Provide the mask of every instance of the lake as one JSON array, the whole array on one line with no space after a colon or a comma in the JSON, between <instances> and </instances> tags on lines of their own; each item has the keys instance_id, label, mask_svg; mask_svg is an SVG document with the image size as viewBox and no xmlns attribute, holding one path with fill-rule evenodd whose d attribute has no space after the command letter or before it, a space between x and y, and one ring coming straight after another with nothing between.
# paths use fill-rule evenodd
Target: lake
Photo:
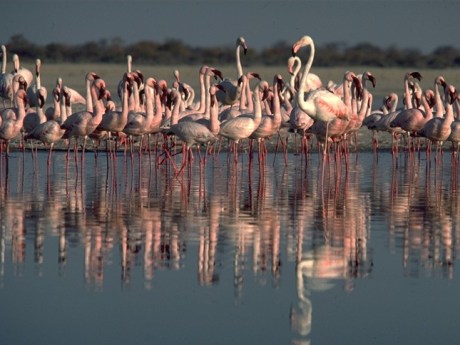
<instances>
[{"instance_id":1,"label":"lake","mask_svg":"<svg viewBox=\"0 0 460 345\"><path fill-rule=\"evenodd\" d=\"M84 161L67 161L65 151L54 151L51 165L47 167L47 152L14 151L9 158L2 156L0 163L0 338L2 344L359 344L444 344L457 342L459 298L460 203L458 161L446 148L443 156L401 151L396 157L388 151L350 153L349 158L331 153L325 165L314 148L308 156L288 154L286 165L282 154L269 153L264 162L259 163L257 152L250 163L247 153L241 153L236 164L231 153L213 153L202 164L198 157L176 177L170 161L152 154L130 156L119 151L114 159L105 153L86 152ZM181 166L181 154L172 157Z\"/></svg>"}]
</instances>

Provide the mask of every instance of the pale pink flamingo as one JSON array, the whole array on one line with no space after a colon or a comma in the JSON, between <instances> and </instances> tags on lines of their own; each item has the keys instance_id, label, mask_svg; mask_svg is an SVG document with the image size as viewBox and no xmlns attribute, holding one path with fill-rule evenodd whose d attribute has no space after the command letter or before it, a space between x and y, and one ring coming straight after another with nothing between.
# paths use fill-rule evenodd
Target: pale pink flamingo
<instances>
[{"instance_id":1,"label":"pale pink flamingo","mask_svg":"<svg viewBox=\"0 0 460 345\"><path fill-rule=\"evenodd\" d=\"M222 87L225 92L217 92L217 99L224 105L232 105L239 101L242 90L242 84L238 81L243 74L243 69L242 69L240 53L241 48L243 49L243 53L246 54L248 48L245 40L243 37L239 37L236 41L236 52L235 50L236 60L237 76L235 80L230 79L226 78L220 83Z\"/></svg>"},{"instance_id":2,"label":"pale pink flamingo","mask_svg":"<svg viewBox=\"0 0 460 345\"><path fill-rule=\"evenodd\" d=\"M183 148L183 163L178 172L176 168L176 174L180 174L183 169L193 158L192 150L193 146L197 146L199 153L200 151L200 145L207 145L216 141L217 137L205 126L193 121L178 122L178 118L180 107L180 102L182 101L180 93L176 88L171 91L171 99L173 106L171 117L171 126L166 130L170 133L174 135L185 144L185 148Z\"/></svg>"},{"instance_id":3,"label":"pale pink flamingo","mask_svg":"<svg viewBox=\"0 0 460 345\"><path fill-rule=\"evenodd\" d=\"M444 117L435 117L428 121L420 132L421 135L429 139L433 143L437 144L437 151L441 150L441 146L444 141L448 140L452 130L451 126L454 120L454 115L453 104L457 99L457 92L456 88L452 85L448 85L445 89L445 108L446 112Z\"/></svg>"},{"instance_id":4,"label":"pale pink flamingo","mask_svg":"<svg viewBox=\"0 0 460 345\"><path fill-rule=\"evenodd\" d=\"M421 102L422 108L415 108L405 109L399 112L395 117L390 123L391 127L401 128L407 134L409 141L409 146L411 143L411 137L419 136L419 132L423 129L426 123L430 121L433 117L432 108L432 104L434 104L434 91L427 89L424 93L422 97L419 96L420 90L416 90L416 96Z\"/></svg>"},{"instance_id":5,"label":"pale pink flamingo","mask_svg":"<svg viewBox=\"0 0 460 345\"><path fill-rule=\"evenodd\" d=\"M114 133L118 138L122 132L128 121L129 103L128 105L130 85L135 81L135 76L131 73L125 73L123 78L125 82L122 97L122 107L121 111L118 110L106 112L102 118L102 119L97 127L98 130L104 130L110 133L109 137Z\"/></svg>"},{"instance_id":6,"label":"pale pink flamingo","mask_svg":"<svg viewBox=\"0 0 460 345\"><path fill-rule=\"evenodd\" d=\"M262 101L268 94L268 83L265 81L260 81L257 85L255 91L253 92L254 106L254 114L244 114L228 120L222 123L220 128L219 135L233 141L234 159L236 163L238 159L238 144L240 140L248 138L257 128L261 122L262 114L260 91L263 93Z\"/></svg>"},{"instance_id":7,"label":"pale pink flamingo","mask_svg":"<svg viewBox=\"0 0 460 345\"><path fill-rule=\"evenodd\" d=\"M256 128L249 137L249 139L254 139L258 141L259 147L259 158L264 160L265 156L265 149L264 140L271 137L278 132L281 126L282 119L281 116L280 101L279 94L283 85L282 75L276 74L273 80L273 89L274 93L273 104L273 115L266 115L262 116L260 124Z\"/></svg>"},{"instance_id":8,"label":"pale pink flamingo","mask_svg":"<svg viewBox=\"0 0 460 345\"><path fill-rule=\"evenodd\" d=\"M51 95L52 93L52 99L53 105L49 107L45 110L45 115L48 121L49 120L57 120L61 115L61 109L60 104L62 83L61 81L60 85L56 85L53 89Z\"/></svg>"},{"instance_id":9,"label":"pale pink flamingo","mask_svg":"<svg viewBox=\"0 0 460 345\"><path fill-rule=\"evenodd\" d=\"M13 94L14 95L20 90L24 90L24 92L27 88L27 84L25 80L22 75L18 74L16 74L13 78L12 84L12 88ZM10 119L16 120L17 116L17 104L15 107L11 106L13 107L4 108L0 110L0 118L1 120ZM15 100L14 99L13 102L13 106L15 102Z\"/></svg>"},{"instance_id":10,"label":"pale pink flamingo","mask_svg":"<svg viewBox=\"0 0 460 345\"><path fill-rule=\"evenodd\" d=\"M326 124L325 138L326 144L324 147L323 155L326 155L327 149L327 143L329 136L328 130L330 122L336 119L348 120L350 113L350 111L341 98L325 89L318 89L310 91L305 96L306 85L306 81L313 62L315 53L314 42L310 36L305 35L293 44L292 48L292 52L294 56L301 47L310 46L310 54L307 63L305 64L303 74L300 83L300 87L297 96L297 105L316 121L322 122Z\"/></svg>"},{"instance_id":11,"label":"pale pink flamingo","mask_svg":"<svg viewBox=\"0 0 460 345\"><path fill-rule=\"evenodd\" d=\"M209 91L211 83L211 77L217 78L222 76L220 71L212 67L208 67L205 71L205 88L207 91L204 96L204 108L202 112L191 110L186 110L179 113L179 122L186 121L196 121L201 118L210 119L210 100ZM222 86L220 86L220 90L224 90ZM185 101L183 100L181 103Z\"/></svg>"},{"instance_id":12,"label":"pale pink flamingo","mask_svg":"<svg viewBox=\"0 0 460 345\"><path fill-rule=\"evenodd\" d=\"M10 106L12 106L14 94L12 89L13 73L6 73L7 60L7 56L6 49L5 45L1 45L2 57L2 64L0 78L0 96L3 100L3 105L5 108L5 101L8 100L10 101Z\"/></svg>"},{"instance_id":13,"label":"pale pink flamingo","mask_svg":"<svg viewBox=\"0 0 460 345\"><path fill-rule=\"evenodd\" d=\"M299 73L301 68L301 59L297 56L291 56L288 60L288 71L291 76L290 81L290 85L297 91L299 88L300 77ZM306 92L313 90L322 88L323 84L319 76L313 73L309 73L306 80Z\"/></svg>"},{"instance_id":14,"label":"pale pink flamingo","mask_svg":"<svg viewBox=\"0 0 460 345\"><path fill-rule=\"evenodd\" d=\"M27 96L25 90L20 89L16 92L15 97L17 108L13 108L16 113L15 118L11 117L4 119L1 125L0 130L0 137L6 144L6 155L9 156L9 149L10 141L19 135L22 129L23 125L23 121L25 116L27 103Z\"/></svg>"},{"instance_id":15,"label":"pale pink flamingo","mask_svg":"<svg viewBox=\"0 0 460 345\"><path fill-rule=\"evenodd\" d=\"M18 54L14 54L13 57L13 61L14 69L13 74L21 74L24 78L26 82L29 87L32 85L34 79L33 74L30 70L20 65L20 60Z\"/></svg>"},{"instance_id":16,"label":"pale pink flamingo","mask_svg":"<svg viewBox=\"0 0 460 345\"><path fill-rule=\"evenodd\" d=\"M370 130L372 131L372 143L375 151L378 149L378 139L376 125L378 121L382 119L382 117L387 115L391 111L395 111L397 104L397 99L398 97L396 93L392 93L383 99L383 104L381 108L373 111L367 116L363 119L362 126L366 126Z\"/></svg>"},{"instance_id":17,"label":"pale pink flamingo","mask_svg":"<svg viewBox=\"0 0 460 345\"><path fill-rule=\"evenodd\" d=\"M42 87L36 91L36 97L38 101L35 106L35 111L31 108L27 112L23 122L23 128L25 133L29 133L37 126L42 123L46 122L46 116L44 112L43 107L46 101L46 89Z\"/></svg>"},{"instance_id":18,"label":"pale pink flamingo","mask_svg":"<svg viewBox=\"0 0 460 345\"><path fill-rule=\"evenodd\" d=\"M131 114L127 123L123 129L124 133L131 137L136 136L140 136L139 153L140 155L142 148L142 141L145 134L147 134L150 128L151 124L154 119L154 109L153 94L154 88L156 84L156 79L149 77L146 81L144 85L145 97L145 112L136 112Z\"/></svg>"},{"instance_id":19,"label":"pale pink flamingo","mask_svg":"<svg viewBox=\"0 0 460 345\"><path fill-rule=\"evenodd\" d=\"M78 151L78 138L83 137L82 158L83 160L87 137L97 128L100 123L105 110L101 100L105 93L105 81L99 78L94 80L91 86L90 95L86 100L87 106L91 103L91 107L95 110L91 112L87 110L80 111L69 115L61 126L65 131L63 138L75 138L75 159ZM68 149L70 151L70 144Z\"/></svg>"},{"instance_id":20,"label":"pale pink flamingo","mask_svg":"<svg viewBox=\"0 0 460 345\"><path fill-rule=\"evenodd\" d=\"M442 99L441 94L439 90L439 86L443 87L444 91L447 86L445 79L442 75L440 75L435 78L434 84L435 100L434 112L435 116L437 116L441 117L444 115L445 111L444 107L444 103Z\"/></svg>"},{"instance_id":21,"label":"pale pink flamingo","mask_svg":"<svg viewBox=\"0 0 460 345\"><path fill-rule=\"evenodd\" d=\"M49 151L48 155L47 164L50 165L52 152L55 143L59 141L63 136L66 131L60 127L65 121L67 117L66 102L70 103L70 92L65 85L63 87L61 93L59 97L60 117L56 120L52 119L42 123L38 125L30 132L24 137L24 140L34 139L42 142L45 146L49 145Z\"/></svg>"},{"instance_id":22,"label":"pale pink flamingo","mask_svg":"<svg viewBox=\"0 0 460 345\"><path fill-rule=\"evenodd\" d=\"M27 89L28 103L30 107L35 107L38 103L39 101L37 97L37 90L41 88L42 88L41 81L41 61L40 59L36 59L35 68L35 83L32 85ZM45 97L45 101L46 103L46 99Z\"/></svg>"}]
</instances>

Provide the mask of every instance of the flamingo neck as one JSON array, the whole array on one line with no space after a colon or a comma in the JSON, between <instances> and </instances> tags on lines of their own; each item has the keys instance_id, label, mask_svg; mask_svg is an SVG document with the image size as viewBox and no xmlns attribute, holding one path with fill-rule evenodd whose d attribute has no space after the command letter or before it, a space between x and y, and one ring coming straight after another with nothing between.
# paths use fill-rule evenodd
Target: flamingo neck
<instances>
[{"instance_id":1,"label":"flamingo neck","mask_svg":"<svg viewBox=\"0 0 460 345\"><path fill-rule=\"evenodd\" d=\"M6 53L6 48L3 44L2 47L2 64L1 73L4 74L6 73L7 58Z\"/></svg>"},{"instance_id":2,"label":"flamingo neck","mask_svg":"<svg viewBox=\"0 0 460 345\"><path fill-rule=\"evenodd\" d=\"M439 91L439 87L438 83L435 83L435 110L436 116L443 116L444 112L445 114L445 109L443 103L440 92Z\"/></svg>"},{"instance_id":3,"label":"flamingo neck","mask_svg":"<svg viewBox=\"0 0 460 345\"><path fill-rule=\"evenodd\" d=\"M87 77L86 82L86 111L92 113L93 111L93 103L91 85L91 79L90 81Z\"/></svg>"},{"instance_id":4,"label":"flamingo neck","mask_svg":"<svg viewBox=\"0 0 460 345\"><path fill-rule=\"evenodd\" d=\"M236 48L236 60L237 74L237 78L239 78L243 75L243 71L241 63L240 53L241 47L239 44Z\"/></svg>"},{"instance_id":5,"label":"flamingo neck","mask_svg":"<svg viewBox=\"0 0 460 345\"><path fill-rule=\"evenodd\" d=\"M300 108L310 116L313 117L315 116L314 107L311 103L304 100L304 93L308 91L306 90L308 74L311 68L314 59L315 51L314 43L312 42L310 45L310 54L307 62L304 68L300 83L299 89L297 93L297 103Z\"/></svg>"}]
</instances>

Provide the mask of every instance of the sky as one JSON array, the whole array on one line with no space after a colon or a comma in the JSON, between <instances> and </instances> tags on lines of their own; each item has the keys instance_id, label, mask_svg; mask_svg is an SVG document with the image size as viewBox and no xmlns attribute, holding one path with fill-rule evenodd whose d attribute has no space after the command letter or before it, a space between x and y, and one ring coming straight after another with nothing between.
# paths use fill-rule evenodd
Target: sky
<instances>
[{"instance_id":1,"label":"sky","mask_svg":"<svg viewBox=\"0 0 460 345\"><path fill-rule=\"evenodd\" d=\"M384 49L393 46L399 48L415 48L424 53L428 53L441 46L460 48L459 31L460 1L432 0L344 0L340 1L296 0L205 0L170 0L166 1L150 0L34 0L3 0L1 6L3 15L0 21L0 43L5 44L13 34L21 34L28 40L37 44L57 43L78 44L105 39L121 38L124 44L147 40L161 43L169 39L177 39L192 47L233 46L238 35L245 37L249 49L261 49L282 41L290 43L307 34L311 36L318 46L329 43L344 43L349 46L361 43L370 43Z\"/></svg>"}]
</instances>

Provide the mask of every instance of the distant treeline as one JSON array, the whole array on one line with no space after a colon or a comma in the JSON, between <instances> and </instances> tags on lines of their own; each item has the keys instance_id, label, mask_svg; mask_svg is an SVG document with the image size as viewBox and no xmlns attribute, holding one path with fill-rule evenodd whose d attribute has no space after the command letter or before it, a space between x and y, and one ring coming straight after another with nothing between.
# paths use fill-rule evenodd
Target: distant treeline
<instances>
[{"instance_id":1,"label":"distant treeline","mask_svg":"<svg viewBox=\"0 0 460 345\"><path fill-rule=\"evenodd\" d=\"M188 46L179 40L170 39L162 43L151 41L140 41L133 44L124 44L120 38L115 38L108 40L93 41L77 45L58 43L52 43L45 45L38 45L29 41L22 35L12 35L6 44L9 53L17 53L22 60L34 60L38 58L49 63L72 62L117 63L124 63L128 54L132 55L135 62L139 64L158 64L167 65L190 64L216 64L235 63L235 50L234 46L200 48ZM404 49L393 47L383 49L368 43L362 43L352 46L341 43L329 43L316 47L315 66L321 67L358 65L386 67L448 68L460 66L460 50L450 46L440 47L425 55L416 49ZM266 49L257 50L250 47L244 59L244 65L284 65L290 55L291 45L287 42L279 42Z\"/></svg>"}]
</instances>

